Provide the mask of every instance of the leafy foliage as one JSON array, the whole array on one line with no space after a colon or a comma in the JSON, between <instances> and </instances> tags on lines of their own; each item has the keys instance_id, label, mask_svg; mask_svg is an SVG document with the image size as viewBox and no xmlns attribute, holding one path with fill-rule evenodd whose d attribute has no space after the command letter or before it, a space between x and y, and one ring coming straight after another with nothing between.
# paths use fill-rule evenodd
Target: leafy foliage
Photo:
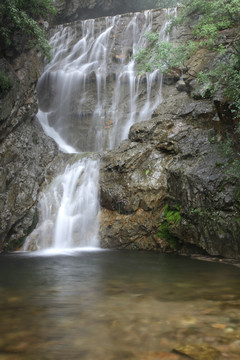
<instances>
[{"instance_id":1,"label":"leafy foliage","mask_svg":"<svg viewBox=\"0 0 240 360\"><path fill-rule=\"evenodd\" d=\"M163 41L163 42L160 41L158 35L152 32L150 32L145 34L145 37L148 39L151 50L147 49L141 49L133 56L139 65L137 69L141 72L145 71L150 72L157 68L162 72L165 73L169 72L169 70L181 67L184 63L187 58L196 51L196 44L192 41L187 44L178 44L178 45Z\"/></svg>"},{"instance_id":2,"label":"leafy foliage","mask_svg":"<svg viewBox=\"0 0 240 360\"><path fill-rule=\"evenodd\" d=\"M235 26L239 22L240 18L240 4L238 0L217 0L213 1L203 0L183 0L183 6L177 19L174 20L172 25L174 26L185 23L189 23L192 16L197 16L197 23L193 26L192 31L194 36L199 39L202 39L204 43L212 45L214 44L213 39L219 36L219 31Z\"/></svg>"},{"instance_id":3,"label":"leafy foliage","mask_svg":"<svg viewBox=\"0 0 240 360\"><path fill-rule=\"evenodd\" d=\"M164 209L164 216L165 216L168 223L172 224L176 224L180 221L181 217L179 209L179 206L176 206L174 210L171 210L167 204Z\"/></svg>"},{"instance_id":4,"label":"leafy foliage","mask_svg":"<svg viewBox=\"0 0 240 360\"><path fill-rule=\"evenodd\" d=\"M149 49L145 50L140 50L136 55L136 59L139 64L139 70L151 71L156 68L158 68L165 72L185 65L185 61L195 52L200 48L205 47L218 52L219 61L210 73L199 73L198 78L199 84L212 84L208 89L212 95L221 85L225 88L225 93L231 105L233 113L238 117L240 113L240 36L239 32L229 41L224 42L222 36L222 31L229 28L233 28L239 25L240 19L240 0L217 0L213 1L203 0L183 0L183 5L177 18L172 20L170 27L170 31L175 27L183 24L191 26L194 41L190 41L176 44L160 42L157 35L152 33L146 35L149 41Z\"/></svg>"},{"instance_id":5,"label":"leafy foliage","mask_svg":"<svg viewBox=\"0 0 240 360\"><path fill-rule=\"evenodd\" d=\"M16 31L20 31L21 33L26 35L31 45L36 44L38 45L42 53L49 58L49 54L50 48L47 40L45 31L38 22L38 19L46 16L50 13L54 13L55 9L53 3L55 2L52 0L4 0L0 5L0 45L2 49L3 49L11 45L13 40L13 36Z\"/></svg>"},{"instance_id":6,"label":"leafy foliage","mask_svg":"<svg viewBox=\"0 0 240 360\"><path fill-rule=\"evenodd\" d=\"M163 222L157 235L158 236L163 239L169 244L170 248L174 249L177 248L178 244L178 239L173 235L171 231L171 227L174 226L180 221L181 217L178 205L172 210L170 209L168 205L167 204L164 208L164 213L163 211L164 219L165 219Z\"/></svg>"},{"instance_id":7,"label":"leafy foliage","mask_svg":"<svg viewBox=\"0 0 240 360\"><path fill-rule=\"evenodd\" d=\"M239 29L240 19L240 0L217 0L213 1L205 0L183 0L178 17L172 20L171 24L168 31L172 31L173 28L182 25L189 26L191 30L193 40L176 44L172 43L160 42L157 34L149 33L145 35L148 39L150 47L146 50L142 49L134 56L138 64L139 71L152 71L157 68L165 73L174 70L183 71L187 71L186 62L196 51L202 48L207 48L216 53L215 62L210 71L199 72L198 74L192 73L190 75L197 78L197 84L201 92L199 92L203 98L210 97L220 89L222 90L228 103L231 114L233 126L229 134L232 140L231 147L226 139L221 146L228 148L229 165L228 167L230 172L240 178L240 109L240 33Z\"/></svg>"}]
</instances>

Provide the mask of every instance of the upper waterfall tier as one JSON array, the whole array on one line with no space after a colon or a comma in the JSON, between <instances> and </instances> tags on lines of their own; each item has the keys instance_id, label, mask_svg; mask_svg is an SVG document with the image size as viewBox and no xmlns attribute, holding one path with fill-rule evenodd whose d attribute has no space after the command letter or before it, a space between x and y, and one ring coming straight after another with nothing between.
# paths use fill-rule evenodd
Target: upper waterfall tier
<instances>
[{"instance_id":1,"label":"upper waterfall tier","mask_svg":"<svg viewBox=\"0 0 240 360\"><path fill-rule=\"evenodd\" d=\"M150 30L159 32L159 37L166 40L165 29L167 25L169 13L175 13L174 9L154 11L149 10L141 13L128 14L91 20L80 21L70 24L58 26L50 41L53 48L52 55L52 61L47 66L38 84L39 112L38 116L47 134L53 137L63 151L67 152L82 151L101 151L105 149L114 148L127 137L130 127L136 122L148 119L155 108L161 101L161 83L162 75L157 71L140 76L137 72L132 55L141 47L147 46L147 40L143 35Z\"/></svg>"}]
</instances>

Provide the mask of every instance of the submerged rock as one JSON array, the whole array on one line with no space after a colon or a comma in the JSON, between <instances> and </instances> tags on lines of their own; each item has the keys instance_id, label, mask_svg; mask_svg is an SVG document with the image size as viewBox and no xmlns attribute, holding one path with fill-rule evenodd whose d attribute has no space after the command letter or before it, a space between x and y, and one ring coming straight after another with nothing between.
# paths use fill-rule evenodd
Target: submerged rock
<instances>
[{"instance_id":1,"label":"submerged rock","mask_svg":"<svg viewBox=\"0 0 240 360\"><path fill-rule=\"evenodd\" d=\"M211 346L203 344L204 345L189 345L177 347L173 350L178 354L180 354L185 355L189 357L194 360L217 360L221 354L218 350Z\"/></svg>"}]
</instances>

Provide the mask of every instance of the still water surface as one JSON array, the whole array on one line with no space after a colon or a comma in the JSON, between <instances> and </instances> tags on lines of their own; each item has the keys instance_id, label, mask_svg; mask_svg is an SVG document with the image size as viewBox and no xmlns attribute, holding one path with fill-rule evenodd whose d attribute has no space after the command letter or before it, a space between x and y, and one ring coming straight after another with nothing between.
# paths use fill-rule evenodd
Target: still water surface
<instances>
[{"instance_id":1,"label":"still water surface","mask_svg":"<svg viewBox=\"0 0 240 360\"><path fill-rule=\"evenodd\" d=\"M239 269L231 266L204 262L171 255L141 252L111 251L99 251L79 252L51 256L21 253L0 255L0 360L57 360L61 359L106 360L136 359L140 360L175 359L184 359L180 355L170 352L176 348L187 344L196 345L206 344L220 351L219 359L240 359L240 300Z\"/></svg>"}]
</instances>

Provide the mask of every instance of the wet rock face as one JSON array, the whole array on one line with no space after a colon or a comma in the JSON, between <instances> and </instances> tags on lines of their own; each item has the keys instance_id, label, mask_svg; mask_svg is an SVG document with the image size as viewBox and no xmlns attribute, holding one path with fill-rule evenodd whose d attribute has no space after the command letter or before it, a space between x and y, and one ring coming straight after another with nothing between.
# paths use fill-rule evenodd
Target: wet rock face
<instances>
[{"instance_id":1,"label":"wet rock face","mask_svg":"<svg viewBox=\"0 0 240 360\"><path fill-rule=\"evenodd\" d=\"M217 157L212 158L206 156L196 164L192 164L186 161L175 164L170 167L168 173L169 196L171 196L170 203L181 204L181 220L177 226L172 229L174 235L175 235L184 242L194 244L207 251L208 254L215 255L221 255L229 257L234 257L238 256L240 252L239 229L239 225L238 221L239 215L239 209L236 202L234 193L237 183L237 179L226 177L216 167Z\"/></svg>"},{"instance_id":2,"label":"wet rock face","mask_svg":"<svg viewBox=\"0 0 240 360\"><path fill-rule=\"evenodd\" d=\"M101 177L101 198L103 209L101 217L101 239L103 246L116 247L169 250L172 244L163 235L161 239L156 235L166 219L163 209L165 203L173 210L179 209L180 220L176 222L172 221L167 221L168 231L174 239L174 246L181 252L199 252L204 251L209 254L238 258L240 254L240 206L237 197L237 191L239 184L239 179L228 171L225 166L229 160L223 154L219 146L226 130L232 127L232 121L226 110L227 106L220 91L215 98L203 99L202 94L202 89L198 88L197 83L191 75L191 71L196 73L205 69L210 69L214 64L214 54L200 51L188 61L188 71L183 73L181 80L177 72L165 77L163 90L164 100L154 113L151 120L133 125L129 133L129 141L124 153L122 146L112 154L111 165L105 163L102 169L103 173ZM141 168L142 172L142 181L145 185L139 191L135 192L134 179ZM156 174L157 169L161 169L159 179L155 178L156 190L153 201L152 197L151 182L152 174ZM151 164L152 156L161 160L161 167L157 160L149 172L146 164ZM211 140L217 132L219 141L213 144ZM103 158L104 162L109 158L108 154ZM138 158L134 157L137 150ZM186 35L183 28L182 35ZM152 204L146 206L140 204Z\"/></svg>"},{"instance_id":3,"label":"wet rock face","mask_svg":"<svg viewBox=\"0 0 240 360\"><path fill-rule=\"evenodd\" d=\"M24 52L20 55L1 59L1 64L5 74L7 75L11 82L11 88L9 92L0 98L0 206L1 210L0 217L0 251L5 248L14 248L34 227L37 221L36 208L36 201L40 186L44 180L44 176L45 168L54 157L57 151L56 146L51 139L47 138L35 117L37 110L37 101L35 91L36 82L41 72L43 66L42 61L36 52L32 51Z\"/></svg>"},{"instance_id":4,"label":"wet rock face","mask_svg":"<svg viewBox=\"0 0 240 360\"><path fill-rule=\"evenodd\" d=\"M227 161L220 151L218 145L210 143L212 129L215 124L217 110L211 100L192 100L186 92L180 92L173 86L168 86L167 92L168 96L157 109L152 120L136 124L130 129L129 140L122 144L120 148L110 153L106 153L103 158L101 181L101 204L104 209L101 215L101 229L100 233L102 245L107 247L153 249L161 249L165 251L169 248L169 244L163 239L156 236L164 220L163 207L167 203L172 209L179 208L181 218L177 224L169 223L170 232L182 247L189 248L193 245L198 249L202 249L212 255L219 255L231 257L238 257L240 253L239 222L240 207L236 197L237 178L223 169Z\"/></svg>"},{"instance_id":5,"label":"wet rock face","mask_svg":"<svg viewBox=\"0 0 240 360\"><path fill-rule=\"evenodd\" d=\"M128 1L123 2L119 0L59 0L55 0L55 4L57 11L57 15L55 18L55 23L59 24L63 23L70 22L77 20L83 20L92 18L96 18L106 16L114 16L114 15L140 11L144 9L143 4L138 5L138 1ZM148 4L150 8L156 7L156 2L152 1L151 5Z\"/></svg>"},{"instance_id":6,"label":"wet rock face","mask_svg":"<svg viewBox=\"0 0 240 360\"><path fill-rule=\"evenodd\" d=\"M100 217L100 231L101 245L104 247L121 247L135 249L160 249L161 240L156 236L158 224L160 221L161 208L166 196L166 174L163 170L166 165L165 155L160 153L157 149L153 149L151 144L143 144L135 142L124 141L118 150L106 153L102 159L102 164L100 174L100 197L103 210Z\"/></svg>"},{"instance_id":7,"label":"wet rock face","mask_svg":"<svg viewBox=\"0 0 240 360\"><path fill-rule=\"evenodd\" d=\"M239 205L236 199L235 193L238 180L223 169L224 165L227 161L219 151L218 147L210 144L210 131L202 129L196 129L189 127L186 132L177 135L173 141L176 139L178 144L178 155L173 160L167 170L168 194L168 204L173 207L179 205L180 207L181 219L179 223L172 228L172 233L183 242L194 244L205 250L212 255L221 255L232 257L237 256L240 251L239 226L237 220L239 216Z\"/></svg>"},{"instance_id":8,"label":"wet rock face","mask_svg":"<svg viewBox=\"0 0 240 360\"><path fill-rule=\"evenodd\" d=\"M36 82L41 73L43 66L43 62L35 51L27 51L18 56L14 56L0 59L1 69L10 81L11 85L10 91L0 97L0 141L2 141L22 120L24 116L28 118L28 114L34 114L37 109L36 97L35 97L34 93Z\"/></svg>"},{"instance_id":9,"label":"wet rock face","mask_svg":"<svg viewBox=\"0 0 240 360\"><path fill-rule=\"evenodd\" d=\"M57 9L56 23L62 23L74 21L80 19L85 19L98 17L103 16L112 15L113 7L113 0L58 0L54 3Z\"/></svg>"},{"instance_id":10,"label":"wet rock face","mask_svg":"<svg viewBox=\"0 0 240 360\"><path fill-rule=\"evenodd\" d=\"M45 169L55 156L57 151L56 146L51 139L46 137L37 119L33 118L33 120L29 119L21 123L4 141L1 145L0 152L0 173L1 191L0 196L1 210L0 227L1 231L0 236L0 248L14 248L16 244L21 242L28 233L35 227L37 222L36 203L40 187L45 179Z\"/></svg>"}]
</instances>

